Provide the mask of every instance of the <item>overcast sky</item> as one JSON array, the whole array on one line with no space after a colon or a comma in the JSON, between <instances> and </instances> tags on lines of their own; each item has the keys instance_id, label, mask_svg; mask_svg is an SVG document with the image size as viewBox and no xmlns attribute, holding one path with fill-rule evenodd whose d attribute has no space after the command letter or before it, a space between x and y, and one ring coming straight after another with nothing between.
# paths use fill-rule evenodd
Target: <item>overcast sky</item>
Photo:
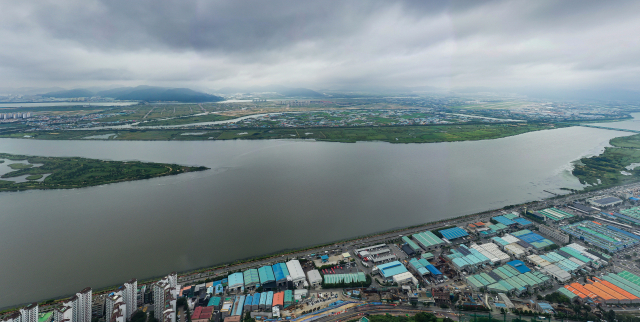
<instances>
[{"instance_id":1,"label":"overcast sky","mask_svg":"<svg viewBox=\"0 0 640 322\"><path fill-rule=\"evenodd\" d=\"M446 89L465 87L567 89L601 87L636 90L640 82L640 1L504 1L500 2L390 1L237 1L91 0L15 1L0 1L0 87L40 86L83 87L115 84L126 85L150 85L213 88L277 84L317 89L356 86L431 86Z\"/></svg>"}]
</instances>

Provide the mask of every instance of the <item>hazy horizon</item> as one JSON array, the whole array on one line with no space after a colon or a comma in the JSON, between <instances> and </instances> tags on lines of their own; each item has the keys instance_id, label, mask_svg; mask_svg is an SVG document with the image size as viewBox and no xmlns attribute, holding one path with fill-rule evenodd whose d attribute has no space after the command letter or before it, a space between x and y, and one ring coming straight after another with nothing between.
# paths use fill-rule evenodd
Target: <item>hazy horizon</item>
<instances>
[{"instance_id":1,"label":"hazy horizon","mask_svg":"<svg viewBox=\"0 0 640 322\"><path fill-rule=\"evenodd\" d=\"M637 92L640 48L636 34L640 29L640 22L636 17L640 3L633 1L616 2L615 6L599 1L564 2L540 1L426 2L422 1L264 2L225 2L185 1L177 3L165 1L35 1L0 4L0 88L40 87L83 88L117 85L122 86L153 85L211 91L227 87L243 88L276 84L318 90L358 90L399 87L460 91L477 88L483 91L523 93L543 93L609 91Z\"/></svg>"}]
</instances>

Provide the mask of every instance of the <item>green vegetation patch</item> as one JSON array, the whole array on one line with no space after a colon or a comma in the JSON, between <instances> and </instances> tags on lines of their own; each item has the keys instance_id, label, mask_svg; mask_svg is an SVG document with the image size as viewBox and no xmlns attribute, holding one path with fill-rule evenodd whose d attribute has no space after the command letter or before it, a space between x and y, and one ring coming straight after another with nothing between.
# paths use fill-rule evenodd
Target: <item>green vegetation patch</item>
<instances>
[{"instance_id":1,"label":"green vegetation patch","mask_svg":"<svg viewBox=\"0 0 640 322\"><path fill-rule=\"evenodd\" d=\"M182 117L164 120L155 120L139 124L140 127L149 126L162 126L181 125L195 123L208 122L228 120L236 117L216 114L205 114L207 115L202 115Z\"/></svg>"},{"instance_id":2,"label":"green vegetation patch","mask_svg":"<svg viewBox=\"0 0 640 322\"><path fill-rule=\"evenodd\" d=\"M633 163L640 163L640 134L630 136L613 138L609 143L614 147L606 147L602 154L588 158L582 158L576 164L572 173L579 179L581 183L592 185L584 190L601 189L612 186L626 184L640 180L640 168L636 168L632 170L625 168Z\"/></svg>"},{"instance_id":3,"label":"green vegetation patch","mask_svg":"<svg viewBox=\"0 0 640 322\"><path fill-rule=\"evenodd\" d=\"M30 133L32 139L39 139L70 140L113 133L117 135L113 140L222 140L245 139L258 140L271 139L310 139L321 141L352 143L362 141L380 141L392 143L426 143L496 139L534 131L557 128L565 125L542 123L495 123L493 124L420 125L412 126L325 127L261 128L226 129L195 128L191 129L152 129L148 128L119 130L67 131L46 132L42 131ZM182 135L182 133L204 132L200 135ZM0 137L7 137L22 138L15 134L7 134Z\"/></svg>"},{"instance_id":4,"label":"green vegetation patch","mask_svg":"<svg viewBox=\"0 0 640 322\"><path fill-rule=\"evenodd\" d=\"M0 191L13 191L37 189L66 189L86 187L112 183L146 179L195 171L202 171L209 168L203 167L191 167L174 164L150 163L135 161L107 161L75 157L48 157L13 155L0 153L0 158L9 159L26 159L30 163L43 164L38 167L23 168L5 174L0 178L10 178L28 175L27 179L32 182L15 183L5 180L0 180ZM51 174L43 182L33 182L42 178L44 174Z\"/></svg>"},{"instance_id":5,"label":"green vegetation patch","mask_svg":"<svg viewBox=\"0 0 640 322\"><path fill-rule=\"evenodd\" d=\"M27 169L33 167L33 164L32 164L14 163L13 164L9 164L8 167L15 170L22 169Z\"/></svg>"}]
</instances>

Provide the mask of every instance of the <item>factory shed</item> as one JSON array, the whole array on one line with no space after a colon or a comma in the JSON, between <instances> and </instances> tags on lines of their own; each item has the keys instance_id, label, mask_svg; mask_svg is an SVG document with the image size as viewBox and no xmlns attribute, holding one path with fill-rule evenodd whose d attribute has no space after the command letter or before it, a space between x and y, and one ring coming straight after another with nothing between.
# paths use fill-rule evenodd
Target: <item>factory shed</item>
<instances>
[{"instance_id":1,"label":"factory shed","mask_svg":"<svg viewBox=\"0 0 640 322\"><path fill-rule=\"evenodd\" d=\"M575 297L579 296L578 295L572 292L565 287L563 287L558 289L558 292L566 296L571 300L573 301Z\"/></svg>"},{"instance_id":2,"label":"factory shed","mask_svg":"<svg viewBox=\"0 0 640 322\"><path fill-rule=\"evenodd\" d=\"M233 274L229 275L228 280L228 285L229 289L234 290L240 290L244 285L244 278L242 273L238 272Z\"/></svg>"},{"instance_id":3,"label":"factory shed","mask_svg":"<svg viewBox=\"0 0 640 322\"><path fill-rule=\"evenodd\" d=\"M519 225L523 227L525 227L533 224L532 222L526 219L519 217L518 218L514 218L513 221L517 223Z\"/></svg>"},{"instance_id":4,"label":"factory shed","mask_svg":"<svg viewBox=\"0 0 640 322\"><path fill-rule=\"evenodd\" d=\"M445 238L449 240L453 240L459 238L464 237L469 235L468 232L463 229L459 227L455 227L447 229L437 231Z\"/></svg>"},{"instance_id":5,"label":"factory shed","mask_svg":"<svg viewBox=\"0 0 640 322\"><path fill-rule=\"evenodd\" d=\"M245 298L244 307L244 311L249 312L251 312L252 311L253 295L247 295Z\"/></svg>"},{"instance_id":6,"label":"factory shed","mask_svg":"<svg viewBox=\"0 0 640 322\"><path fill-rule=\"evenodd\" d=\"M259 306L261 301L262 293L256 293L253 295L253 299L251 305L251 311L255 311L259 310Z\"/></svg>"},{"instance_id":7,"label":"factory shed","mask_svg":"<svg viewBox=\"0 0 640 322\"><path fill-rule=\"evenodd\" d=\"M566 282L567 281L571 278L571 274L555 265L556 264L551 264L542 268L543 271L552 276L557 280L562 283Z\"/></svg>"},{"instance_id":8,"label":"factory shed","mask_svg":"<svg viewBox=\"0 0 640 322\"><path fill-rule=\"evenodd\" d=\"M416 251L415 251L407 244L405 244L401 246L401 250L407 254L407 256L411 257L415 255L416 255Z\"/></svg>"},{"instance_id":9,"label":"factory shed","mask_svg":"<svg viewBox=\"0 0 640 322\"><path fill-rule=\"evenodd\" d=\"M258 308L258 310L265 310L266 307L267 297L268 292L262 292L260 298Z\"/></svg>"},{"instance_id":10,"label":"factory shed","mask_svg":"<svg viewBox=\"0 0 640 322\"><path fill-rule=\"evenodd\" d=\"M395 262L392 262L376 266L376 267L380 272L382 276L386 279L388 279L392 278L392 276L403 273L408 271L407 270L406 268L401 262L397 261L393 261Z\"/></svg>"},{"instance_id":11,"label":"factory shed","mask_svg":"<svg viewBox=\"0 0 640 322\"><path fill-rule=\"evenodd\" d=\"M281 308L285 307L284 306L284 292L278 292L273 294L273 299L272 306L277 306Z\"/></svg>"},{"instance_id":12,"label":"factory shed","mask_svg":"<svg viewBox=\"0 0 640 322\"><path fill-rule=\"evenodd\" d=\"M426 250L428 250L437 246L444 243L444 241L430 231L427 231L423 232L412 235L412 238L416 240L419 245Z\"/></svg>"},{"instance_id":13,"label":"factory shed","mask_svg":"<svg viewBox=\"0 0 640 322\"><path fill-rule=\"evenodd\" d=\"M286 308L293 304L293 291L289 290L285 290L284 293L284 308Z\"/></svg>"},{"instance_id":14,"label":"factory shed","mask_svg":"<svg viewBox=\"0 0 640 322\"><path fill-rule=\"evenodd\" d=\"M512 226L516 224L513 220L509 219L504 216L496 216L491 218L498 223L502 224L506 226Z\"/></svg>"},{"instance_id":15,"label":"factory shed","mask_svg":"<svg viewBox=\"0 0 640 322\"><path fill-rule=\"evenodd\" d=\"M263 266L258 269L259 278L261 286L262 285L273 282L275 282L275 276L273 270L271 266Z\"/></svg>"},{"instance_id":16,"label":"factory shed","mask_svg":"<svg viewBox=\"0 0 640 322\"><path fill-rule=\"evenodd\" d=\"M324 283L329 284L335 284L344 282L345 283L362 282L366 282L366 276L362 271L357 273L343 274L328 274L324 275Z\"/></svg>"},{"instance_id":17,"label":"factory shed","mask_svg":"<svg viewBox=\"0 0 640 322\"><path fill-rule=\"evenodd\" d=\"M258 270L256 269L251 269L244 271L243 276L245 287L250 288L256 288L260 286L260 282Z\"/></svg>"},{"instance_id":18,"label":"factory shed","mask_svg":"<svg viewBox=\"0 0 640 322\"><path fill-rule=\"evenodd\" d=\"M429 260L434 258L434 255L433 254L429 252L424 252L426 253L421 254L421 258L424 259Z\"/></svg>"},{"instance_id":19,"label":"factory shed","mask_svg":"<svg viewBox=\"0 0 640 322\"><path fill-rule=\"evenodd\" d=\"M221 297L211 297L207 305L208 306L214 307L215 310L219 310L221 306Z\"/></svg>"},{"instance_id":20,"label":"factory shed","mask_svg":"<svg viewBox=\"0 0 640 322\"><path fill-rule=\"evenodd\" d=\"M525 263L519 260L516 260L506 263L515 269L520 273L523 274L531 271L525 264Z\"/></svg>"},{"instance_id":21,"label":"factory shed","mask_svg":"<svg viewBox=\"0 0 640 322\"><path fill-rule=\"evenodd\" d=\"M278 286L286 285L289 274L289 272L287 266L285 263L277 263L272 266L272 267L274 274L275 279Z\"/></svg>"},{"instance_id":22,"label":"factory shed","mask_svg":"<svg viewBox=\"0 0 640 322\"><path fill-rule=\"evenodd\" d=\"M297 260L290 260L290 261L286 263L287 268L291 277L293 283L297 285L300 283L304 282L306 279L304 272L299 261Z\"/></svg>"},{"instance_id":23,"label":"factory shed","mask_svg":"<svg viewBox=\"0 0 640 322\"><path fill-rule=\"evenodd\" d=\"M434 266L430 264L424 267L434 276L441 275L443 274Z\"/></svg>"},{"instance_id":24,"label":"factory shed","mask_svg":"<svg viewBox=\"0 0 640 322\"><path fill-rule=\"evenodd\" d=\"M315 287L319 286L322 282L322 279L321 275L318 270L311 270L307 272L308 279L310 286Z\"/></svg>"},{"instance_id":25,"label":"factory shed","mask_svg":"<svg viewBox=\"0 0 640 322\"><path fill-rule=\"evenodd\" d=\"M232 312L232 316L236 315L240 315L241 316L243 312L244 304L245 300L245 296L243 295L236 297L236 299L233 306Z\"/></svg>"},{"instance_id":26,"label":"factory shed","mask_svg":"<svg viewBox=\"0 0 640 322\"><path fill-rule=\"evenodd\" d=\"M413 283L414 285L418 285L418 280L409 272L399 274L395 275L392 277L393 281L399 285L410 283Z\"/></svg>"},{"instance_id":27,"label":"factory shed","mask_svg":"<svg viewBox=\"0 0 640 322\"><path fill-rule=\"evenodd\" d=\"M402 239L405 244L414 252L420 252L422 249L413 241L407 236L403 236Z\"/></svg>"},{"instance_id":28,"label":"factory shed","mask_svg":"<svg viewBox=\"0 0 640 322\"><path fill-rule=\"evenodd\" d=\"M523 257L526 253L526 251L521 246L516 243L511 243L513 244L506 245L504 248L505 252L512 255L517 258L519 258Z\"/></svg>"},{"instance_id":29,"label":"factory shed","mask_svg":"<svg viewBox=\"0 0 640 322\"><path fill-rule=\"evenodd\" d=\"M265 306L264 310L271 310L272 306L273 306L273 302L274 292L270 291L266 293L268 294L267 295L265 301Z\"/></svg>"}]
</instances>

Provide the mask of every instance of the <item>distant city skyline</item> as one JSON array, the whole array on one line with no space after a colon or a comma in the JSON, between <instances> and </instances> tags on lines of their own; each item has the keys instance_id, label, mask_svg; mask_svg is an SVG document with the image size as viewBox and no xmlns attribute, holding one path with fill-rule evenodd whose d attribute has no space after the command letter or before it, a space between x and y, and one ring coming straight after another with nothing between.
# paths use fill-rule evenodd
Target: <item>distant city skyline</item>
<instances>
[{"instance_id":1,"label":"distant city skyline","mask_svg":"<svg viewBox=\"0 0 640 322\"><path fill-rule=\"evenodd\" d=\"M81 88L112 85L133 86L142 84L191 88L200 90L277 84L315 89L374 89L382 87L431 87L443 90L469 89L510 91L587 90L637 90L640 81L639 40L635 35L640 31L640 21L636 18L640 3L633 1L620 1L614 6L604 2L506 1L463 2L388 1L304 2L220 2L186 1L175 3L164 1L86 1L69 0L0 3L0 87L48 87Z\"/></svg>"}]
</instances>

